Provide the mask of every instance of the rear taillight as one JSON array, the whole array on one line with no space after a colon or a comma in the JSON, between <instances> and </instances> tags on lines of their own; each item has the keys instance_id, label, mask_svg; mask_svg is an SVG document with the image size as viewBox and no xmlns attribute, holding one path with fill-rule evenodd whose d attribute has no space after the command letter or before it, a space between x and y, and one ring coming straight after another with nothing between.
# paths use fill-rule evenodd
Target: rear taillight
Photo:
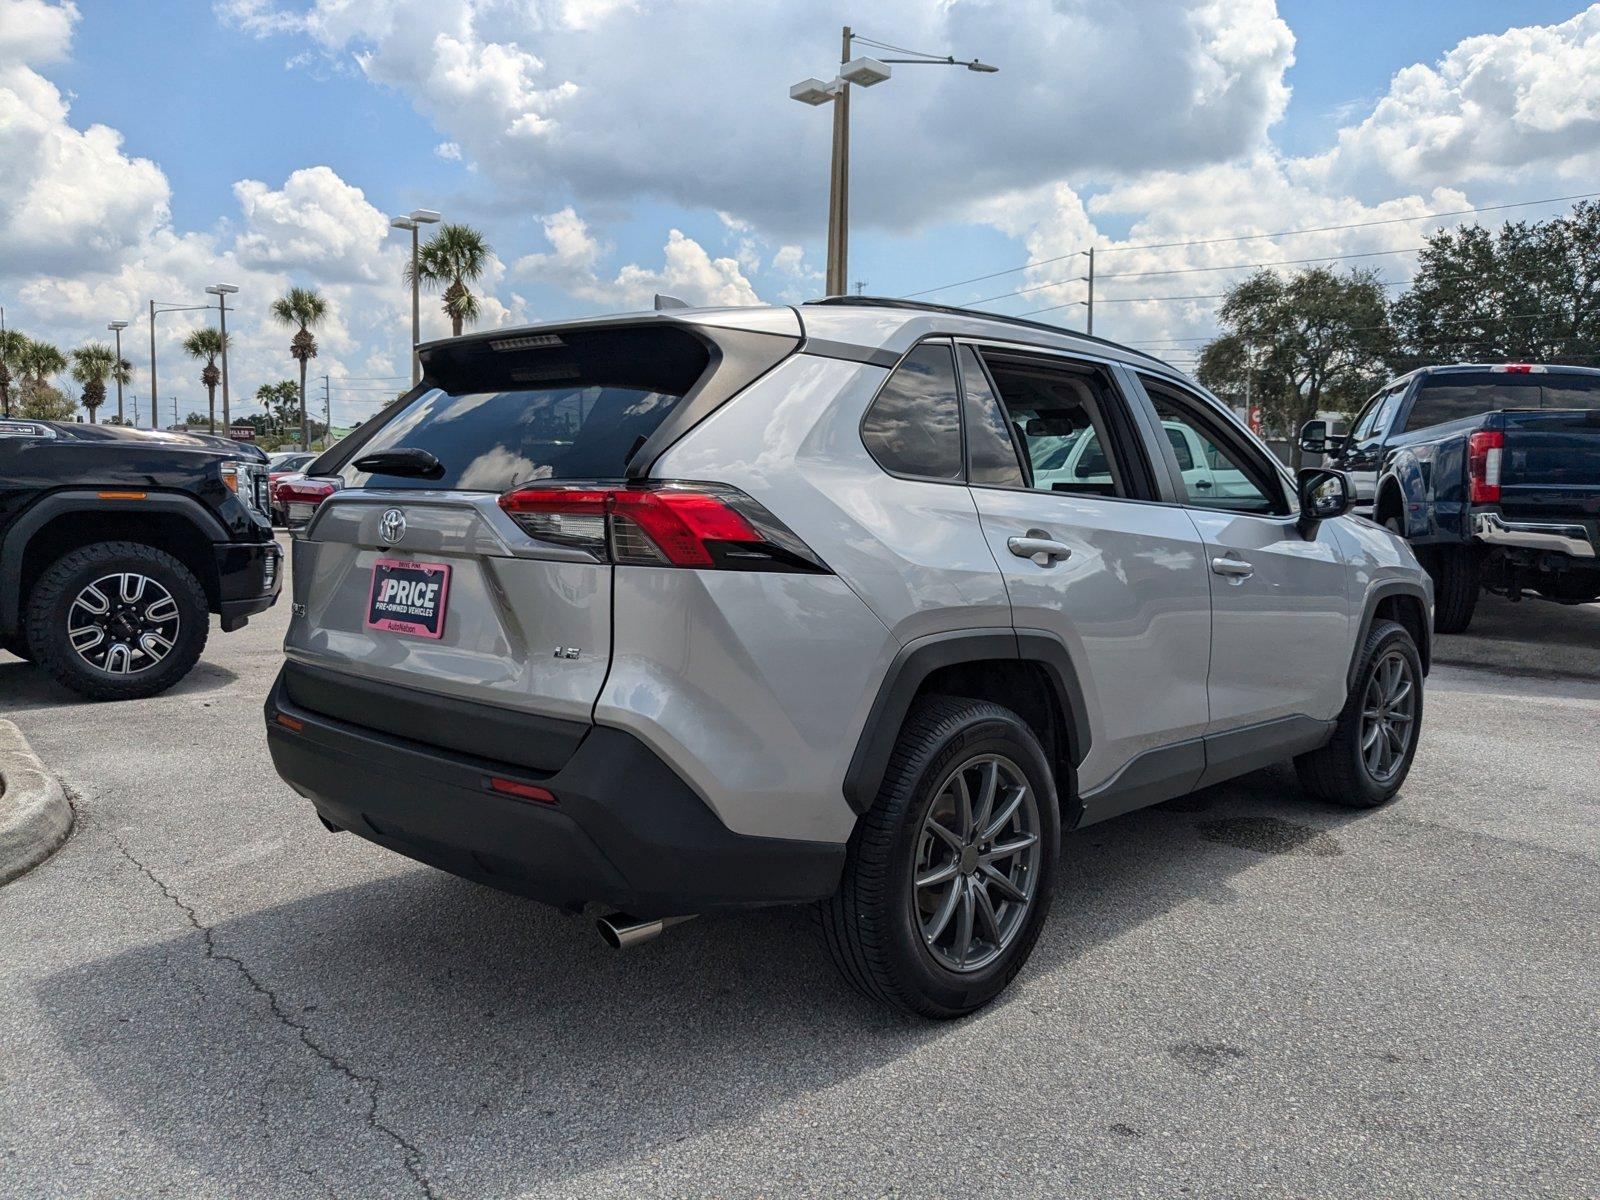
<instances>
[{"instance_id":1,"label":"rear taillight","mask_svg":"<svg viewBox=\"0 0 1600 1200\"><path fill-rule=\"evenodd\" d=\"M620 564L734 570L827 572L826 566L795 534L746 494L725 485L669 482L636 487L560 485L517 488L500 496L498 504L528 535L540 540L587 550L599 560Z\"/></svg>"},{"instance_id":2,"label":"rear taillight","mask_svg":"<svg viewBox=\"0 0 1600 1200\"><path fill-rule=\"evenodd\" d=\"M1501 498L1501 466L1505 435L1498 431L1484 431L1471 434L1468 446L1469 503L1498 503Z\"/></svg>"},{"instance_id":3,"label":"rear taillight","mask_svg":"<svg viewBox=\"0 0 1600 1200\"><path fill-rule=\"evenodd\" d=\"M277 485L276 496L285 513L285 524L291 529L299 528L309 522L318 505L342 486L342 481L336 478L309 478L281 480Z\"/></svg>"}]
</instances>

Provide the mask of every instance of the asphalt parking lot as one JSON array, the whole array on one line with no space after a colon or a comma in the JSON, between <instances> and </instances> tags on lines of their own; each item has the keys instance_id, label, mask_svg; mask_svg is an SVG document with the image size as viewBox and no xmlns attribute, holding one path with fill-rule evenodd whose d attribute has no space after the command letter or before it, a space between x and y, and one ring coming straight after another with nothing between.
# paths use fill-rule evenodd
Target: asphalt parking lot
<instances>
[{"instance_id":1,"label":"asphalt parking lot","mask_svg":"<svg viewBox=\"0 0 1600 1200\"><path fill-rule=\"evenodd\" d=\"M1359 814L1311 803L1280 768L1070 836L1064 888L1033 959L1011 992L973 1020L936 1026L884 1013L837 984L800 911L697 920L623 955L603 947L589 924L425 868L348 835L330 835L270 769L259 709L277 664L287 602L234 636L215 634L201 667L166 697L117 705L80 705L28 666L0 653L0 707L63 778L77 806L78 830L54 859L0 891L0 1194L33 1197L1044 1195L1594 1196L1600 1187L1600 610L1486 600L1473 636L1448 639L1429 683L1422 746L1403 796L1382 812Z\"/></svg>"}]
</instances>

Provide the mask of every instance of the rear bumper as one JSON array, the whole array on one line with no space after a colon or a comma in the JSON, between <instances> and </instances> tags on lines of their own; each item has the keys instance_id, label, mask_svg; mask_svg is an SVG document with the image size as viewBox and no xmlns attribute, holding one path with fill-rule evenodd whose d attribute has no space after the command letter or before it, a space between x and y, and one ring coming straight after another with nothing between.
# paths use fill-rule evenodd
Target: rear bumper
<instances>
[{"instance_id":1,"label":"rear bumper","mask_svg":"<svg viewBox=\"0 0 1600 1200\"><path fill-rule=\"evenodd\" d=\"M265 705L269 748L279 774L331 823L419 861L488 885L567 908L592 902L645 917L818 899L836 890L844 859L845 845L742 836L731 832L675 773L638 739L618 728L588 727L560 769L545 773L384 733L309 709L290 699L281 673ZM556 797L553 805L491 791L491 778L507 778L546 789ZM294 730L277 721L279 714L299 725Z\"/></svg>"},{"instance_id":2,"label":"rear bumper","mask_svg":"<svg viewBox=\"0 0 1600 1200\"><path fill-rule=\"evenodd\" d=\"M265 542L221 544L215 547L221 626L225 632L231 632L245 625L251 615L264 611L276 603L281 590L283 571L282 552L274 540Z\"/></svg>"},{"instance_id":3,"label":"rear bumper","mask_svg":"<svg viewBox=\"0 0 1600 1200\"><path fill-rule=\"evenodd\" d=\"M1596 549L1585 526L1577 523L1559 523L1508 521L1497 512L1476 512L1472 519L1473 536L1486 545L1565 554L1573 558L1596 559Z\"/></svg>"}]
</instances>

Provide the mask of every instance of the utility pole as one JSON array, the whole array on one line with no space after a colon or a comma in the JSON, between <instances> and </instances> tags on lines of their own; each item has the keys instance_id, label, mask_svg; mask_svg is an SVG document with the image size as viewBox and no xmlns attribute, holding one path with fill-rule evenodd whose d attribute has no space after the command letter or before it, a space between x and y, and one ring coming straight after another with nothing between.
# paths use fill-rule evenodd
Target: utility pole
<instances>
[{"instance_id":1,"label":"utility pole","mask_svg":"<svg viewBox=\"0 0 1600 1200\"><path fill-rule=\"evenodd\" d=\"M331 444L331 432L332 428L331 419L331 392L330 377L327 373L321 376L324 384L325 400L325 429L323 450L326 450Z\"/></svg>"},{"instance_id":2,"label":"utility pole","mask_svg":"<svg viewBox=\"0 0 1600 1200\"><path fill-rule=\"evenodd\" d=\"M217 296L218 300L221 343L221 374L224 427L231 437L231 422L229 388L228 342L226 326L226 295L237 293L239 289L234 285L218 284L206 287L206 293Z\"/></svg>"},{"instance_id":3,"label":"utility pole","mask_svg":"<svg viewBox=\"0 0 1600 1200\"><path fill-rule=\"evenodd\" d=\"M150 381L152 405L152 429L159 429L157 378L155 324L156 304L153 298L149 303L149 309L151 377Z\"/></svg>"},{"instance_id":4,"label":"utility pole","mask_svg":"<svg viewBox=\"0 0 1600 1200\"><path fill-rule=\"evenodd\" d=\"M1095 269L1095 249L1091 246L1086 252L1088 260L1088 272L1085 278L1087 283L1087 333L1093 336L1094 328L1094 291Z\"/></svg>"}]
</instances>

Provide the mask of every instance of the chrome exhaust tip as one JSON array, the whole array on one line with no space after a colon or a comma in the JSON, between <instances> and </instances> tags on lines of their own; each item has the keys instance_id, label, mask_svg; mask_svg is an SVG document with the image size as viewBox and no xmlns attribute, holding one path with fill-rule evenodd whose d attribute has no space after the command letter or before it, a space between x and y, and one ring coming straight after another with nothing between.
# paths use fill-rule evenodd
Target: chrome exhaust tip
<instances>
[{"instance_id":1,"label":"chrome exhaust tip","mask_svg":"<svg viewBox=\"0 0 1600 1200\"><path fill-rule=\"evenodd\" d=\"M652 940L668 927L694 919L693 914L688 915L642 920L623 913L614 913L597 919L596 927L603 940L614 949L621 950Z\"/></svg>"}]
</instances>

